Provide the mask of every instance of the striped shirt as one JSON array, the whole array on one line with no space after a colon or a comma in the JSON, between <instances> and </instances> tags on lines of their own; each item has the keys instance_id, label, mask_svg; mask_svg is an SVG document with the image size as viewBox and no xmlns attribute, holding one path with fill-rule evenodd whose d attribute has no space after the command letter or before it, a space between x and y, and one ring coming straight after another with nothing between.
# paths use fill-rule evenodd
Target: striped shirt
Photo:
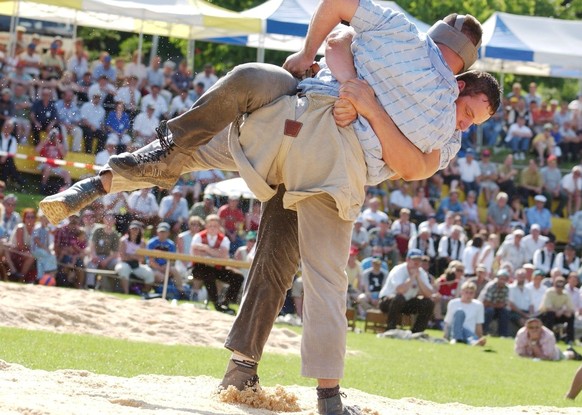
<instances>
[{"instance_id":1,"label":"striped shirt","mask_svg":"<svg viewBox=\"0 0 582 415\"><path fill-rule=\"evenodd\" d=\"M456 124L455 104L459 91L455 77L435 43L425 33L419 33L416 27L401 13L381 7L371 0L362 0L350 24L356 32L352 45L355 66L359 77L369 83L381 104L405 136L422 151L427 153L437 149L441 150L440 169L445 168L460 148L460 132L455 130ZM381 144L366 119L360 116L353 125L364 152L368 170L367 183L374 186L395 174L383 161ZM323 64L322 69L316 77L303 80L299 85L304 94L313 93L338 96L340 84Z\"/></svg>"}]
</instances>

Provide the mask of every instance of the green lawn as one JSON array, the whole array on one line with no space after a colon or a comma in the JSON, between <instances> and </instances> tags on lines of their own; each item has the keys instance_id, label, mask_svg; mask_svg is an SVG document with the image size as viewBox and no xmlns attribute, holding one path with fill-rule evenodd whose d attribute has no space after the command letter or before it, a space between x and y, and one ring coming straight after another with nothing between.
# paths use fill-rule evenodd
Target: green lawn
<instances>
[{"instance_id":1,"label":"green lawn","mask_svg":"<svg viewBox=\"0 0 582 415\"><path fill-rule=\"evenodd\" d=\"M438 402L459 402L475 406L512 406L521 405L582 406L580 402L574 403L562 399L579 362L536 362L515 357L512 350L513 342L507 339L490 339L488 348L474 348L462 345L441 345L429 343L378 338L370 333L351 333L347 335L349 352L346 363L346 375L342 385L348 387L391 398L413 397ZM52 370L68 368L88 370L97 373L128 377L143 374L181 375L185 376L206 375L221 378L229 354L226 350L207 347L173 346L125 341L96 336L61 334L0 327L0 359L37 369ZM267 354L261 363L260 372L263 385L287 384L314 385L312 380L302 378L299 374L299 356ZM436 337L440 332L429 332Z\"/></svg>"}]
</instances>

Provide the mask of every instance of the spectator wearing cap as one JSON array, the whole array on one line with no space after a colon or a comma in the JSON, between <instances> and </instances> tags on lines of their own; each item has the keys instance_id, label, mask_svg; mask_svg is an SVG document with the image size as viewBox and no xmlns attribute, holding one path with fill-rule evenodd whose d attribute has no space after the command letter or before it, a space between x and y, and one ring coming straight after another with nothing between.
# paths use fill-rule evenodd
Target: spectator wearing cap
<instances>
[{"instance_id":1,"label":"spectator wearing cap","mask_svg":"<svg viewBox=\"0 0 582 415\"><path fill-rule=\"evenodd\" d=\"M160 219L170 225L173 234L177 234L187 229L187 224L189 216L187 202L183 195L183 190L181 186L175 186L172 190L170 195L166 196L160 201L159 215Z\"/></svg>"},{"instance_id":2,"label":"spectator wearing cap","mask_svg":"<svg viewBox=\"0 0 582 415\"><path fill-rule=\"evenodd\" d=\"M367 230L371 230L372 228L377 227L382 218L388 220L388 215L380 209L380 199L376 197L372 197L368 202L368 207L363 210L360 217L364 222L364 226Z\"/></svg>"},{"instance_id":3,"label":"spectator wearing cap","mask_svg":"<svg viewBox=\"0 0 582 415\"><path fill-rule=\"evenodd\" d=\"M206 63L203 68L203 72L197 74L194 78L193 83L195 84L200 83L204 83L204 90L206 91L215 84L218 80L218 78L214 72L214 67L211 63Z\"/></svg>"},{"instance_id":4,"label":"spectator wearing cap","mask_svg":"<svg viewBox=\"0 0 582 415\"><path fill-rule=\"evenodd\" d=\"M55 105L57 112L57 118L61 133L64 138L63 143L66 149L69 150L68 135L72 136L72 141L71 150L74 152L80 152L82 147L83 132L79 125L81 121L81 112L75 101L74 91L71 89L66 89L62 95L62 99L58 100Z\"/></svg>"},{"instance_id":5,"label":"spectator wearing cap","mask_svg":"<svg viewBox=\"0 0 582 415\"><path fill-rule=\"evenodd\" d=\"M118 262L119 250L119 243L121 237L115 228L115 214L111 211L107 211L103 216L103 226L100 226L95 229L92 236L89 241L89 254L86 265L87 269L101 269L114 270ZM86 278L86 285L90 288L96 286L95 273L87 271Z\"/></svg>"},{"instance_id":6,"label":"spectator wearing cap","mask_svg":"<svg viewBox=\"0 0 582 415\"><path fill-rule=\"evenodd\" d=\"M520 171L520 180L517 188L517 192L525 206L529 205L529 197L534 197L542 192L542 188L543 180L535 159L530 159L527 166Z\"/></svg>"},{"instance_id":7,"label":"spectator wearing cap","mask_svg":"<svg viewBox=\"0 0 582 415\"><path fill-rule=\"evenodd\" d=\"M65 63L62 56L58 55L59 46L57 41L53 41L50 45L48 51L42 56L41 61L41 70L45 71L46 75L46 79L59 79L65 69Z\"/></svg>"},{"instance_id":8,"label":"spectator wearing cap","mask_svg":"<svg viewBox=\"0 0 582 415\"><path fill-rule=\"evenodd\" d=\"M488 149L484 149L481 153L481 158L479 165L481 171L481 175L479 179L480 190L482 190L486 205L489 206L491 201L495 198L499 190L499 187L496 182L498 178L498 170L496 164L490 161L491 151Z\"/></svg>"},{"instance_id":9,"label":"spectator wearing cap","mask_svg":"<svg viewBox=\"0 0 582 415\"><path fill-rule=\"evenodd\" d=\"M549 288L544 283L545 274L540 270L534 270L532 276L532 280L525 285L530 291L533 307L534 305L534 314L539 316L539 310L541 306L541 302L546 290Z\"/></svg>"},{"instance_id":10,"label":"spectator wearing cap","mask_svg":"<svg viewBox=\"0 0 582 415\"><path fill-rule=\"evenodd\" d=\"M509 316L509 320L514 323L517 327L521 327L525 324L526 320L534 315L534 304L533 306L531 291L526 286L526 270L523 268L518 268L514 274L515 279L512 283L508 285L509 289L509 297L508 301L510 313Z\"/></svg>"},{"instance_id":11,"label":"spectator wearing cap","mask_svg":"<svg viewBox=\"0 0 582 415\"><path fill-rule=\"evenodd\" d=\"M107 80L107 82L113 85L117 78L117 72L116 68L111 65L112 59L110 55L106 52L102 52L100 56L99 62L95 64L95 66L92 71L93 81L96 82L104 75Z\"/></svg>"},{"instance_id":12,"label":"spectator wearing cap","mask_svg":"<svg viewBox=\"0 0 582 415\"><path fill-rule=\"evenodd\" d=\"M18 62L23 62L24 69L24 73L28 74L32 79L39 80L41 61L41 57L36 51L37 45L32 42L27 45L27 49L18 55Z\"/></svg>"},{"instance_id":13,"label":"spectator wearing cap","mask_svg":"<svg viewBox=\"0 0 582 415\"><path fill-rule=\"evenodd\" d=\"M79 82L83 77L89 70L88 55L84 47L84 40L81 38L76 38L74 44L74 50L72 55L67 61L66 67L69 72L73 73L76 82Z\"/></svg>"},{"instance_id":14,"label":"spectator wearing cap","mask_svg":"<svg viewBox=\"0 0 582 415\"><path fill-rule=\"evenodd\" d=\"M533 224L537 224L540 226L540 230L543 235L547 236L551 235L551 230L552 226L551 219L551 214L549 210L545 207L547 199L544 195L539 194L534 197L534 206L530 207L526 209L526 213L527 227L530 228Z\"/></svg>"},{"instance_id":15,"label":"spectator wearing cap","mask_svg":"<svg viewBox=\"0 0 582 415\"><path fill-rule=\"evenodd\" d=\"M533 259L535 251L544 248L546 241L550 238L541 234L541 228L539 224L535 223L530 227L530 233L524 236L521 243L524 248L526 252L526 259L531 262Z\"/></svg>"},{"instance_id":16,"label":"spectator wearing cap","mask_svg":"<svg viewBox=\"0 0 582 415\"><path fill-rule=\"evenodd\" d=\"M174 242L170 237L170 233L171 227L169 223L165 222L160 222L156 229L156 236L152 237L147 243L147 249L152 250L159 250L173 253L177 252L176 244ZM154 273L154 279L155 283L160 284L164 283L166 271L166 267L169 260L164 258L148 257L147 262ZM184 294L184 287L182 277L175 265L170 265L169 272L176 288L181 298Z\"/></svg>"},{"instance_id":17,"label":"spectator wearing cap","mask_svg":"<svg viewBox=\"0 0 582 415\"><path fill-rule=\"evenodd\" d=\"M160 119L155 114L155 107L153 104L149 104L146 108L146 112L140 112L135 118L133 124L133 141L131 145L132 149L140 148L151 142L157 138L156 129L160 122Z\"/></svg>"},{"instance_id":18,"label":"spectator wearing cap","mask_svg":"<svg viewBox=\"0 0 582 415\"><path fill-rule=\"evenodd\" d=\"M115 270L120 277L120 283L124 293L129 294L129 280L132 275L136 278L142 281L145 285L142 292L146 293L150 291L151 286L154 282L154 273L150 266L145 264L145 260L144 256L136 253L137 249L145 249L146 245L143 235L143 223L134 220L130 224L127 233L120 239L119 248L119 261L115 267Z\"/></svg>"},{"instance_id":19,"label":"spectator wearing cap","mask_svg":"<svg viewBox=\"0 0 582 415\"><path fill-rule=\"evenodd\" d=\"M556 256L554 266L561 269L562 273L564 277L568 276L571 272L577 272L580 267L580 258L576 255L576 251L574 246L568 243L564 248L563 252L559 252Z\"/></svg>"},{"instance_id":20,"label":"spectator wearing cap","mask_svg":"<svg viewBox=\"0 0 582 415\"><path fill-rule=\"evenodd\" d=\"M465 157L459 159L458 161L460 169L460 179L462 188L466 194L470 191L474 191L478 195L480 188L480 176L482 174L479 163L474 159L475 153L472 148L468 148L465 152Z\"/></svg>"},{"instance_id":21,"label":"spectator wearing cap","mask_svg":"<svg viewBox=\"0 0 582 415\"><path fill-rule=\"evenodd\" d=\"M537 134L532 141L532 145L537 154L540 166L544 166L545 158L551 155L555 155L556 145L554 138L551 133L553 126L550 122L543 125L543 131Z\"/></svg>"},{"instance_id":22,"label":"spectator wearing cap","mask_svg":"<svg viewBox=\"0 0 582 415\"><path fill-rule=\"evenodd\" d=\"M558 166L558 158L553 154L547 157L547 165L540 170L543 180L542 193L547 199L546 208L551 209L554 201L558 202L557 206L553 213L558 216L563 217L564 215L564 208L567 202L567 194L562 188L561 184L562 174Z\"/></svg>"},{"instance_id":23,"label":"spectator wearing cap","mask_svg":"<svg viewBox=\"0 0 582 415\"><path fill-rule=\"evenodd\" d=\"M544 247L535 251L533 257L533 264L535 269L540 270L548 277L550 276L550 271L555 268L556 257L557 253L555 251L555 243L553 238L548 238L545 243Z\"/></svg>"},{"instance_id":24,"label":"spectator wearing cap","mask_svg":"<svg viewBox=\"0 0 582 415\"><path fill-rule=\"evenodd\" d=\"M510 263L513 270L519 268L528 260L526 256L526 251L522 244L522 240L525 234L523 230L517 229L511 233L512 238L506 238L496 254L496 262L499 264Z\"/></svg>"},{"instance_id":25,"label":"spectator wearing cap","mask_svg":"<svg viewBox=\"0 0 582 415\"><path fill-rule=\"evenodd\" d=\"M417 317L412 328L413 333L422 332L426 329L433 312L434 304L432 300L433 290L427 274L421 266L422 251L413 249L408 251L405 262L392 268L379 294L380 300L379 307L387 316L388 329L394 329L401 324L403 315L416 315Z\"/></svg>"},{"instance_id":26,"label":"spectator wearing cap","mask_svg":"<svg viewBox=\"0 0 582 415\"><path fill-rule=\"evenodd\" d=\"M372 267L367 269L362 273L362 277L360 281L359 290L362 292L357 296L358 313L361 317L365 318L367 311L373 308L377 308L379 303L379 294L386 279L388 272L382 269L382 261L379 257L372 260Z\"/></svg>"},{"instance_id":27,"label":"spectator wearing cap","mask_svg":"<svg viewBox=\"0 0 582 415\"><path fill-rule=\"evenodd\" d=\"M154 195L151 191L151 188L146 188L138 190L131 193L128 199L128 210L133 219L141 222L146 225L153 225L155 228L160 221L159 212L159 205Z\"/></svg>"},{"instance_id":28,"label":"spectator wearing cap","mask_svg":"<svg viewBox=\"0 0 582 415\"><path fill-rule=\"evenodd\" d=\"M52 98L53 92L51 88L45 87L41 89L41 97L33 103L30 114L32 129L33 144L36 145L40 142L40 138L41 132L46 134L54 128L58 121L58 115L55 103Z\"/></svg>"},{"instance_id":29,"label":"spectator wearing cap","mask_svg":"<svg viewBox=\"0 0 582 415\"><path fill-rule=\"evenodd\" d=\"M109 134L105 145L105 149L97 153L95 157L95 164L99 166L104 166L108 162L110 157L117 154L117 147L119 142L117 138L114 134Z\"/></svg>"},{"instance_id":30,"label":"spectator wearing cap","mask_svg":"<svg viewBox=\"0 0 582 415\"><path fill-rule=\"evenodd\" d=\"M372 251L372 255L376 255L387 261L389 260L392 266L392 267L399 263L400 256L395 236L391 228L389 219L382 218L377 227L373 228L368 231L370 238L370 246Z\"/></svg>"},{"instance_id":31,"label":"spectator wearing cap","mask_svg":"<svg viewBox=\"0 0 582 415\"><path fill-rule=\"evenodd\" d=\"M142 98L141 103L141 108L142 112L146 111L149 105L153 105L154 109L154 114L157 118L162 119L168 119L169 115L168 101L160 94L161 86L156 84L150 85L151 92L147 95Z\"/></svg>"},{"instance_id":32,"label":"spectator wearing cap","mask_svg":"<svg viewBox=\"0 0 582 415\"><path fill-rule=\"evenodd\" d=\"M81 122L80 124L83 131L84 139L85 153L90 154L94 153L93 147L94 143L94 140L97 140L96 151L94 152L99 152L105 148L105 144L107 137L104 124L106 112L102 105L100 104L101 96L101 92L97 91L91 95L91 101L84 103L81 107Z\"/></svg>"},{"instance_id":33,"label":"spectator wearing cap","mask_svg":"<svg viewBox=\"0 0 582 415\"><path fill-rule=\"evenodd\" d=\"M420 225L417 234L410 238L408 246L408 249L418 249L422 252L424 256L428 256L431 262L434 263L436 256L435 242L431 235L429 227L425 225Z\"/></svg>"},{"instance_id":34,"label":"spectator wearing cap","mask_svg":"<svg viewBox=\"0 0 582 415\"><path fill-rule=\"evenodd\" d=\"M476 286L472 281L467 281L462 284L460 292L460 298L455 298L449 302L445 319L445 324L444 337L451 340L451 344L460 343L464 343L473 346L485 346L486 339L483 335L484 311L484 306L479 300L475 299L476 291Z\"/></svg>"},{"instance_id":35,"label":"spectator wearing cap","mask_svg":"<svg viewBox=\"0 0 582 415\"><path fill-rule=\"evenodd\" d=\"M215 200L213 195L209 194L204 194L202 202L196 202L192 207L189 212L189 216L197 216L205 220L208 215L213 214L217 214L218 210L215 204Z\"/></svg>"},{"instance_id":36,"label":"spectator wearing cap","mask_svg":"<svg viewBox=\"0 0 582 415\"><path fill-rule=\"evenodd\" d=\"M89 88L87 93L89 97L93 97L95 94L99 94L100 98L99 102L104 108L108 110L112 109L111 104L116 96L117 92L114 86L109 81L106 75L100 75L96 80Z\"/></svg>"},{"instance_id":37,"label":"spectator wearing cap","mask_svg":"<svg viewBox=\"0 0 582 415\"><path fill-rule=\"evenodd\" d=\"M530 140L533 136L533 132L526 123L526 119L523 115L519 115L514 123L511 124L506 135L505 142L508 143L511 149L515 160L525 160L525 153L529 150Z\"/></svg>"},{"instance_id":38,"label":"spectator wearing cap","mask_svg":"<svg viewBox=\"0 0 582 415\"><path fill-rule=\"evenodd\" d=\"M203 281L208 293L208 301L212 303L217 311L234 315L235 311L228 305L235 302L239 294L244 278L241 272L227 267L207 265L202 263L194 263L192 271L193 278ZM193 236L191 247L191 254L197 256L203 256L215 258L228 258L230 249L230 241L228 237L220 231L221 229L220 218L216 215L208 215L206 222L206 229ZM218 293L216 285L217 280L229 285L222 299L220 299Z\"/></svg>"},{"instance_id":39,"label":"spectator wearing cap","mask_svg":"<svg viewBox=\"0 0 582 415\"><path fill-rule=\"evenodd\" d=\"M13 121L10 119L5 122L1 128L0 139L0 151L8 153L10 155L0 155L0 180L6 182L10 179L18 185L22 187L25 183L16 166L13 155L17 153L18 143L16 137L12 134L15 128Z\"/></svg>"},{"instance_id":40,"label":"spectator wearing cap","mask_svg":"<svg viewBox=\"0 0 582 415\"><path fill-rule=\"evenodd\" d=\"M12 95L12 91L8 88L2 88L0 96L0 129L7 120L12 119L15 113L15 104Z\"/></svg>"},{"instance_id":41,"label":"spectator wearing cap","mask_svg":"<svg viewBox=\"0 0 582 415\"><path fill-rule=\"evenodd\" d=\"M245 222L245 215L239 207L240 196L233 194L228 197L228 202L219 208L217 214L220 219L221 225L223 227L225 234L230 240L230 252L232 256L237 248L243 244L242 239L238 234L244 230Z\"/></svg>"},{"instance_id":42,"label":"spectator wearing cap","mask_svg":"<svg viewBox=\"0 0 582 415\"><path fill-rule=\"evenodd\" d=\"M464 234L463 228L458 225L453 225L450 234L441 238L438 246L437 273L447 268L449 263L454 260L461 261L465 246L462 237Z\"/></svg>"},{"instance_id":43,"label":"spectator wearing cap","mask_svg":"<svg viewBox=\"0 0 582 415\"><path fill-rule=\"evenodd\" d=\"M48 132L43 140L39 142L35 149L36 153L40 156L49 159L45 162L40 164L38 167L42 174L40 189L41 193L48 194L52 191L47 187L50 176L55 176L59 177L65 182L65 186L69 187L71 185L72 181L69 171L63 167L56 164L53 160L61 160L65 158L67 151L64 146L61 134L59 128L54 128Z\"/></svg>"},{"instance_id":44,"label":"spectator wearing cap","mask_svg":"<svg viewBox=\"0 0 582 415\"><path fill-rule=\"evenodd\" d=\"M572 168L571 173L565 174L561 181L562 189L566 192L567 198L567 208L568 216L572 216L581 209L582 195L582 166L577 165Z\"/></svg>"},{"instance_id":45,"label":"spectator wearing cap","mask_svg":"<svg viewBox=\"0 0 582 415\"><path fill-rule=\"evenodd\" d=\"M566 281L562 276L558 276L554 281L552 287L547 289L543 296L540 308L540 317L545 327L552 330L557 323L567 323L566 334L566 343L574 343L574 328L575 310L570 296L564 290Z\"/></svg>"},{"instance_id":46,"label":"spectator wearing cap","mask_svg":"<svg viewBox=\"0 0 582 415\"><path fill-rule=\"evenodd\" d=\"M128 133L131 127L129 115L126 113L124 103L118 100L115 104L115 110L109 112L106 118L105 127L108 134L108 138L113 137L117 142L117 147L118 153L124 152L130 144L132 139Z\"/></svg>"},{"instance_id":47,"label":"spectator wearing cap","mask_svg":"<svg viewBox=\"0 0 582 415\"><path fill-rule=\"evenodd\" d=\"M417 234L416 224L410 221L410 210L407 208L401 208L399 212L399 218L392 223L391 230L396 239L396 241L400 255L404 258L408 249L408 245L410 238Z\"/></svg>"},{"instance_id":48,"label":"spectator wearing cap","mask_svg":"<svg viewBox=\"0 0 582 415\"><path fill-rule=\"evenodd\" d=\"M496 278L489 282L483 289L478 299L484 304L485 312L484 333L490 334L489 326L493 320L497 320L497 330L499 336L506 337L509 335L508 322L509 324L509 312L508 308L509 294L509 289L507 285L509 278L509 273L505 270L501 270L496 273Z\"/></svg>"},{"instance_id":49,"label":"spectator wearing cap","mask_svg":"<svg viewBox=\"0 0 582 415\"><path fill-rule=\"evenodd\" d=\"M449 195L441 200L436 216L437 221L442 222L444 219L446 214L450 211L455 213L462 214L463 209L462 204L459 200L459 194L458 189L454 188L449 191Z\"/></svg>"},{"instance_id":50,"label":"spectator wearing cap","mask_svg":"<svg viewBox=\"0 0 582 415\"><path fill-rule=\"evenodd\" d=\"M409 193L410 187L408 183L402 182L399 187L391 191L389 201L390 211L396 215L400 212L402 208L413 209L413 199Z\"/></svg>"}]
</instances>

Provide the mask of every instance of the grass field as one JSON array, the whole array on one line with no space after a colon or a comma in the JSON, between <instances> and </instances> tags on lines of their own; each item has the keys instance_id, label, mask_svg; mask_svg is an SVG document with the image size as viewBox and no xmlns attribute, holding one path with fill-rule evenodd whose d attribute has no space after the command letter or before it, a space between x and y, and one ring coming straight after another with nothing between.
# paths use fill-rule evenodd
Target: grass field
<instances>
[{"instance_id":1,"label":"grass field","mask_svg":"<svg viewBox=\"0 0 582 415\"><path fill-rule=\"evenodd\" d=\"M419 342L377 338L371 333L351 333L347 334L349 352L346 362L346 375L342 385L348 387L391 398L413 397L442 403L457 402L475 406L515 406L519 405L582 406L580 402L564 401L563 397L579 362L536 362L515 357L512 350L513 342L508 339L490 339L488 348L474 348L462 345L443 345ZM125 341L96 336L63 334L0 327L0 359L35 369L54 370L67 368L88 370L96 373L127 377L143 374L155 374L188 376L207 375L221 378L229 354L226 350L207 347L173 346ZM280 384L314 385L313 381L299 376L300 360L298 356L269 354L262 359L260 373L263 384L269 386ZM440 332L430 332L437 337Z\"/></svg>"}]
</instances>

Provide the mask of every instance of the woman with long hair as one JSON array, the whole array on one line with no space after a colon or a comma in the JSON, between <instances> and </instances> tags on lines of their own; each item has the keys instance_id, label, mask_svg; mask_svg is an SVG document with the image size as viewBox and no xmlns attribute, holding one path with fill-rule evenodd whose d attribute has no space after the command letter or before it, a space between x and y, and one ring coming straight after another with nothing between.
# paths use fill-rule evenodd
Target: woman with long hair
<instances>
[{"instance_id":1,"label":"woman with long hair","mask_svg":"<svg viewBox=\"0 0 582 415\"><path fill-rule=\"evenodd\" d=\"M115 266L115 270L121 279L120 283L124 293L129 294L129 280L132 275L136 278L142 280L144 284L143 292L147 293L150 289L151 285L154 281L154 273L152 269L144 263L144 256L136 253L139 248L145 249L146 245L143 236L143 225L138 221L131 221L128 232L121 238L119 250L120 262Z\"/></svg>"},{"instance_id":2,"label":"woman with long hair","mask_svg":"<svg viewBox=\"0 0 582 415\"><path fill-rule=\"evenodd\" d=\"M18 224L11 234L9 242L11 249L11 261L14 268L12 274L18 281L31 283L35 281L36 277L35 263L35 259L32 253L32 235L36 221L36 210L32 208L25 208L22 212L23 222Z\"/></svg>"}]
</instances>

